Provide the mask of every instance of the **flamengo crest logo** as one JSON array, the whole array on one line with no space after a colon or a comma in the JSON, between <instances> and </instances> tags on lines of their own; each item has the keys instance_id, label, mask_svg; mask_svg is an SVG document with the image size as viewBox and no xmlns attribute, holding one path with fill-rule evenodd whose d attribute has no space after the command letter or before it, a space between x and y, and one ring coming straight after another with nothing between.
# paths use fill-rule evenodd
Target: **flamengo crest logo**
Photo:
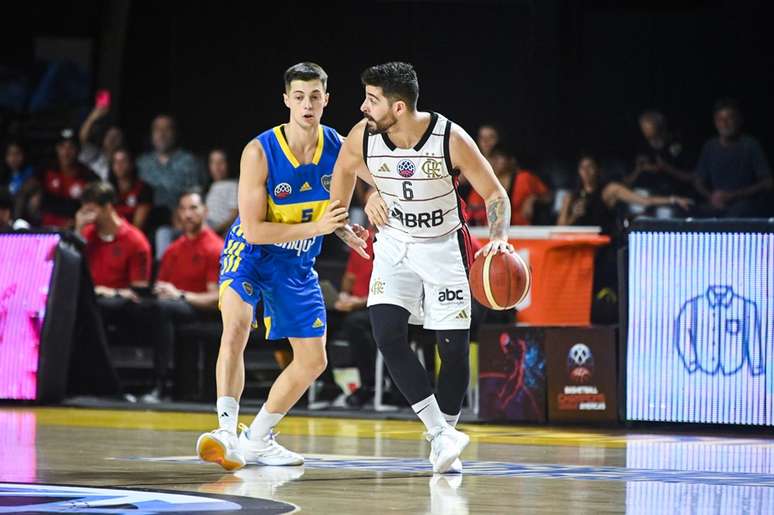
<instances>
[{"instance_id":1,"label":"flamengo crest logo","mask_svg":"<svg viewBox=\"0 0 774 515\"><path fill-rule=\"evenodd\" d=\"M292 186L288 183L284 182L280 183L275 187L274 192L275 197L280 199L284 199L288 197L292 192Z\"/></svg>"}]
</instances>

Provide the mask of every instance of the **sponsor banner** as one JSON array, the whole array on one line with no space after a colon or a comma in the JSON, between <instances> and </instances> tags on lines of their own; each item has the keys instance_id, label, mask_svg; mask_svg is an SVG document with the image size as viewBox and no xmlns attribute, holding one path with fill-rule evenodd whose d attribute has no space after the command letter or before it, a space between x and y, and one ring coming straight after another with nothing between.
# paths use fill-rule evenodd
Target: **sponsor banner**
<instances>
[{"instance_id":1,"label":"sponsor banner","mask_svg":"<svg viewBox=\"0 0 774 515\"><path fill-rule=\"evenodd\" d=\"M479 361L480 417L491 420L542 422L546 420L545 400L546 390L544 353L543 349L545 333L544 329L531 327L497 326L483 326L479 333Z\"/></svg>"},{"instance_id":2,"label":"sponsor banner","mask_svg":"<svg viewBox=\"0 0 774 515\"><path fill-rule=\"evenodd\" d=\"M615 329L611 327L567 328L546 328L544 341L548 396L548 416L550 421L570 421L574 422L607 421L615 422L617 418L617 369Z\"/></svg>"}]
</instances>

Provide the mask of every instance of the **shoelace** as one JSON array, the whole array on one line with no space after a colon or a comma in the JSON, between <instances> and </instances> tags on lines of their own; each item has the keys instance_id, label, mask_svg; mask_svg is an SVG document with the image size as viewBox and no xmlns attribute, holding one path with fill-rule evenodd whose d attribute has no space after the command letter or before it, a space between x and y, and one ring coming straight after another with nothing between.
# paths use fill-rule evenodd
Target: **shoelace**
<instances>
[{"instance_id":1,"label":"shoelace","mask_svg":"<svg viewBox=\"0 0 774 515\"><path fill-rule=\"evenodd\" d=\"M276 442L276 438L280 433L271 429L268 434L261 439L263 441L267 444L265 448L261 449L260 452L270 451L274 454L281 454L288 451L278 443ZM249 437L249 427L243 423L239 423L239 428L242 432L246 432L246 436L248 440L253 442Z\"/></svg>"}]
</instances>

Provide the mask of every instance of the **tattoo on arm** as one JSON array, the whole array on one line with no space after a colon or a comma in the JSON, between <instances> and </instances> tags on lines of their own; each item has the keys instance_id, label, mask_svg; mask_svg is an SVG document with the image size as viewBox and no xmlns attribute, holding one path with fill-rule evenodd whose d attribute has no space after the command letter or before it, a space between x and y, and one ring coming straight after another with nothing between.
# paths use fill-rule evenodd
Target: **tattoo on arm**
<instances>
[{"instance_id":1,"label":"tattoo on arm","mask_svg":"<svg viewBox=\"0 0 774 515\"><path fill-rule=\"evenodd\" d=\"M511 215L509 202L506 198L499 196L486 202L487 216L490 229L490 239L502 239L507 237L507 232L510 222Z\"/></svg>"}]
</instances>

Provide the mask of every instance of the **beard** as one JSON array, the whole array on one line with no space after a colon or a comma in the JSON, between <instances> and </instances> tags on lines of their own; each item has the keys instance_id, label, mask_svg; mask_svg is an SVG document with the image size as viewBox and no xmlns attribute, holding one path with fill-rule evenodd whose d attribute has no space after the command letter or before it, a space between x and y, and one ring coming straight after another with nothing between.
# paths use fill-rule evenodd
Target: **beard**
<instances>
[{"instance_id":1,"label":"beard","mask_svg":"<svg viewBox=\"0 0 774 515\"><path fill-rule=\"evenodd\" d=\"M364 115L368 122L366 128L369 134L374 135L386 133L396 122L397 124L397 119L393 115L389 115L385 116L383 120L378 121L368 115Z\"/></svg>"}]
</instances>

